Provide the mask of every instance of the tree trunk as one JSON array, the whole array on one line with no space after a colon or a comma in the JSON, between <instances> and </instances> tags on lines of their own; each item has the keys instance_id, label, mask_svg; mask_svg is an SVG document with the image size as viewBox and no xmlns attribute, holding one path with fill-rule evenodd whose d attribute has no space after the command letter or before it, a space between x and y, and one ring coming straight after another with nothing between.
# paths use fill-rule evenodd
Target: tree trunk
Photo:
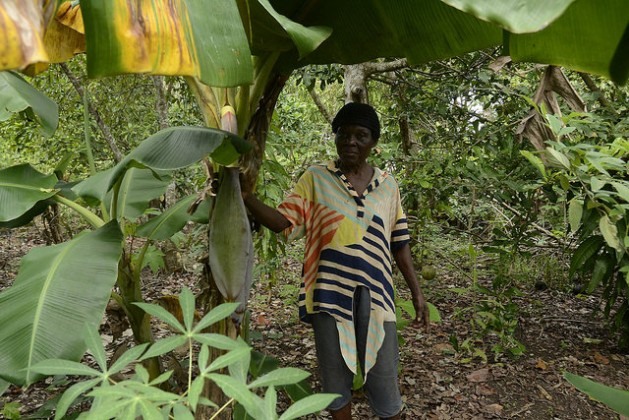
<instances>
[{"instance_id":1,"label":"tree trunk","mask_svg":"<svg viewBox=\"0 0 629 420\"><path fill-rule=\"evenodd\" d=\"M277 100L288 79L289 75L285 74L278 74L269 78L269 82L266 86L263 94L245 132L245 139L249 141L253 147L251 151L242 158L241 165L243 173L241 181L243 191L254 191L258 174L263 162L267 136L270 123Z\"/></svg>"},{"instance_id":2,"label":"tree trunk","mask_svg":"<svg viewBox=\"0 0 629 420\"><path fill-rule=\"evenodd\" d=\"M244 191L254 191L258 174L263 160L269 126L276 103L280 93L288 79L288 75L278 74L270 77L263 94L245 132L245 137L253 146L252 150L242 158L241 164L242 172L241 184ZM206 263L204 276L205 282L204 286L205 292L206 310L213 308L224 302L224 300L213 279L210 266ZM204 387L203 396L209 399L221 407L228 401L220 388L211 382L206 382ZM212 332L227 336L234 339L238 337L239 333L237 326L229 318L212 326ZM215 413L213 409L201 405L195 414L196 419L209 419ZM220 419L230 419L232 411L230 407L222 411L216 418ZM210 348L210 360L214 360L223 353L219 349Z\"/></svg>"},{"instance_id":3,"label":"tree trunk","mask_svg":"<svg viewBox=\"0 0 629 420\"><path fill-rule=\"evenodd\" d=\"M122 161L123 156L116 144L116 142L110 130L108 125L104 122L99 113L92 103L92 101L89 101L88 110L96 122L103 136L114 156L115 161L118 162ZM85 89L79 80L65 63L61 63L60 66L63 71L66 75L80 97L83 98Z\"/></svg>"},{"instance_id":4,"label":"tree trunk","mask_svg":"<svg viewBox=\"0 0 629 420\"><path fill-rule=\"evenodd\" d=\"M344 74L344 80L345 102L369 103L369 99L367 83L367 79L369 75L367 71L367 63L344 66L345 71Z\"/></svg>"}]
</instances>

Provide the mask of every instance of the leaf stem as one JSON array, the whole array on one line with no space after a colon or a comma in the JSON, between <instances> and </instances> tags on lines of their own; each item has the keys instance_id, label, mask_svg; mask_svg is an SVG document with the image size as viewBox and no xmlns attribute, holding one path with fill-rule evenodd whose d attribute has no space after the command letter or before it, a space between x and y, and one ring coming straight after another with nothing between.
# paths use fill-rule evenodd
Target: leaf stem
<instances>
[{"instance_id":1,"label":"leaf stem","mask_svg":"<svg viewBox=\"0 0 629 420\"><path fill-rule=\"evenodd\" d=\"M231 404L234 402L234 399L232 398L226 402L210 419L211 420L213 420L218 417L217 416Z\"/></svg>"},{"instance_id":2,"label":"leaf stem","mask_svg":"<svg viewBox=\"0 0 629 420\"><path fill-rule=\"evenodd\" d=\"M91 174L94 175L96 172L95 164L91 146L90 135L89 105L88 98L89 83L86 83L84 87L83 102L84 133L85 144L86 148L86 154L87 156Z\"/></svg>"},{"instance_id":3,"label":"leaf stem","mask_svg":"<svg viewBox=\"0 0 629 420\"><path fill-rule=\"evenodd\" d=\"M73 201L59 195L51 197L56 201L69 207L75 211L80 215L91 225L95 228L99 228L105 224L104 220L99 217L88 209Z\"/></svg>"}]
</instances>

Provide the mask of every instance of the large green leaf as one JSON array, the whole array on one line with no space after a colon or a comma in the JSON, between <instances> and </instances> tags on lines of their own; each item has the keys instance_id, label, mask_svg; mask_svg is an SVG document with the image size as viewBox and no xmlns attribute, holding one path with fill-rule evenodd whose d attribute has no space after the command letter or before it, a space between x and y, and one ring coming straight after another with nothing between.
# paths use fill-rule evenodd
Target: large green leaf
<instances>
[{"instance_id":1,"label":"large green leaf","mask_svg":"<svg viewBox=\"0 0 629 420\"><path fill-rule=\"evenodd\" d=\"M45 200L56 194L55 185L58 179L53 175L46 175L39 172L28 164L22 164L0 170L0 222L7 222L18 218L34 207L40 201Z\"/></svg>"},{"instance_id":2,"label":"large green leaf","mask_svg":"<svg viewBox=\"0 0 629 420\"><path fill-rule=\"evenodd\" d=\"M587 394L592 398L601 402L620 414L624 416L629 416L629 391L610 387L600 383L595 382L586 378L566 372L564 376L571 384L581 391Z\"/></svg>"},{"instance_id":3,"label":"large green leaf","mask_svg":"<svg viewBox=\"0 0 629 420\"><path fill-rule=\"evenodd\" d=\"M56 103L38 91L16 73L5 71L0 73L0 121L4 121L11 117L13 113L26 110L40 125L44 134L49 137L53 135L58 125L58 107Z\"/></svg>"},{"instance_id":4,"label":"large green leaf","mask_svg":"<svg viewBox=\"0 0 629 420\"><path fill-rule=\"evenodd\" d=\"M629 75L629 16L629 3L625 0L579 0L573 4L557 19L541 31L528 34L513 35L509 37L508 51L514 60L537 62L558 65L581 71L599 74L612 79L618 83L625 84Z\"/></svg>"},{"instance_id":5,"label":"large green leaf","mask_svg":"<svg viewBox=\"0 0 629 420\"><path fill-rule=\"evenodd\" d=\"M125 174L121 183L117 199L117 213L118 217L124 217L128 219L134 219L142 215L149 205L150 201L161 196L165 191L170 181L170 177L165 175L159 176L151 170L131 167Z\"/></svg>"},{"instance_id":6,"label":"large green leaf","mask_svg":"<svg viewBox=\"0 0 629 420\"><path fill-rule=\"evenodd\" d=\"M316 26L310 28L299 24L276 11L268 0L258 0L258 3L272 16L288 35L294 43L298 51L300 59L317 48L323 41L329 37L332 31L329 27Z\"/></svg>"},{"instance_id":7,"label":"large green leaf","mask_svg":"<svg viewBox=\"0 0 629 420\"><path fill-rule=\"evenodd\" d=\"M253 79L253 70L248 42L236 2L221 0L150 0L130 2L123 0L82 1L88 57L88 74L93 77L125 73L145 73L195 76L208 85L219 86L232 86L250 83Z\"/></svg>"},{"instance_id":8,"label":"large green leaf","mask_svg":"<svg viewBox=\"0 0 629 420\"><path fill-rule=\"evenodd\" d=\"M538 31L546 27L564 13L568 6L569 6L576 0L555 0L551 2L544 0L503 0L499 1L491 0L441 0L445 3L462 11L477 17L485 21L494 23L512 33L526 33Z\"/></svg>"},{"instance_id":9,"label":"large green leaf","mask_svg":"<svg viewBox=\"0 0 629 420\"><path fill-rule=\"evenodd\" d=\"M82 2L87 44L89 74L94 77L124 72L192 75L211 85L226 86L249 83L252 79L251 52L258 57L282 53L281 61L286 71L311 63L356 63L384 57L406 57L413 64L451 57L482 48L504 45L515 60L559 65L603 75L619 83L625 82L629 73L629 3L625 0L558 0L550 2L539 0L386 0L319 0L315 8L310 0L225 1L221 0L146 0L131 2L120 0ZM7 55L16 56L24 44L7 47ZM7 25L19 26L19 19L9 17ZM17 68L10 62L0 64L0 68ZM317 47L330 28L332 34ZM30 25L24 25L26 33Z\"/></svg>"},{"instance_id":10,"label":"large green leaf","mask_svg":"<svg viewBox=\"0 0 629 420\"><path fill-rule=\"evenodd\" d=\"M136 166L147 167L157 171L168 171L182 168L196 162L209 155L220 164L231 164L243 153L249 150L249 144L241 138L229 133L216 129L197 127L173 127L161 131L149 137L113 168L96 174L75 186L72 190L80 196L93 198L102 201L107 193L126 171L129 167Z\"/></svg>"},{"instance_id":11,"label":"large green leaf","mask_svg":"<svg viewBox=\"0 0 629 420\"><path fill-rule=\"evenodd\" d=\"M45 200L39 201L32 207L27 211L18 217L14 219L0 222L0 228L14 228L24 226L28 224L36 217L43 213L54 201L49 199L50 200Z\"/></svg>"},{"instance_id":12,"label":"large green leaf","mask_svg":"<svg viewBox=\"0 0 629 420\"><path fill-rule=\"evenodd\" d=\"M113 286L117 277L117 268L122 249L122 235L116 222L112 222L97 230L82 234L64 244L32 249L22 260L18 275L11 287L0 293L0 378L18 384L29 384L41 377L30 370L31 366L39 361L50 358L59 358L79 361L85 349L84 339L80 332L86 322L98 324L101 320Z\"/></svg>"},{"instance_id":13,"label":"large green leaf","mask_svg":"<svg viewBox=\"0 0 629 420\"><path fill-rule=\"evenodd\" d=\"M136 232L136 236L147 237L154 240L164 240L169 238L182 229L192 216L187 211L198 196L191 195L179 201L169 208L162 214L149 220L148 222L140 226Z\"/></svg>"},{"instance_id":14,"label":"large green leaf","mask_svg":"<svg viewBox=\"0 0 629 420\"><path fill-rule=\"evenodd\" d=\"M301 60L294 53L288 66L296 66L308 63L325 63L336 62L346 64L362 62L381 57L406 57L411 63L421 63L444 58L500 44L502 40L502 32L500 28L447 5L438 0L413 1L409 0L356 0L339 2L329 0L319 2L317 6L306 11L307 1L281 3L277 1L272 2L279 12L289 17L304 15L300 22L308 26L326 26L332 28L332 34L319 48ZM265 48L266 35L262 27L258 33L254 26L254 51Z\"/></svg>"}]
</instances>

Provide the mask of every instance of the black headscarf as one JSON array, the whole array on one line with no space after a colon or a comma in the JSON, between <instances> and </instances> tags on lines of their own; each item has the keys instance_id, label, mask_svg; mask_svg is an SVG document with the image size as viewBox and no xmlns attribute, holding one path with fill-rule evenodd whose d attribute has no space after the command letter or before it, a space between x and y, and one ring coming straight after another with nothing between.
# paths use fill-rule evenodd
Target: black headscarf
<instances>
[{"instance_id":1,"label":"black headscarf","mask_svg":"<svg viewBox=\"0 0 629 420\"><path fill-rule=\"evenodd\" d=\"M338 112L332 122L332 130L335 134L341 126L353 124L362 126L370 129L374 140L378 140L380 136L380 125L378 116L374 108L367 104L361 103L353 103L351 102L344 105Z\"/></svg>"}]
</instances>

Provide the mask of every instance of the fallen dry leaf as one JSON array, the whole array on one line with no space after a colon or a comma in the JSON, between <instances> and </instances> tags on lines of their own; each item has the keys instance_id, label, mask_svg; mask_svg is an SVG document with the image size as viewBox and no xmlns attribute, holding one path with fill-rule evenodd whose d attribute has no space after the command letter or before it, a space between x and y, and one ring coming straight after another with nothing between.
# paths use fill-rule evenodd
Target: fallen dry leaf
<instances>
[{"instance_id":1,"label":"fallen dry leaf","mask_svg":"<svg viewBox=\"0 0 629 420\"><path fill-rule=\"evenodd\" d=\"M544 398L550 401L554 400L553 399L552 397L541 385L537 384L537 387Z\"/></svg>"},{"instance_id":2,"label":"fallen dry leaf","mask_svg":"<svg viewBox=\"0 0 629 420\"><path fill-rule=\"evenodd\" d=\"M543 359L539 358L535 366L537 369L546 370L548 369L548 365Z\"/></svg>"},{"instance_id":3,"label":"fallen dry leaf","mask_svg":"<svg viewBox=\"0 0 629 420\"><path fill-rule=\"evenodd\" d=\"M467 375L467 377L468 381L473 382L485 382L488 380L489 374L489 368L484 368L477 370Z\"/></svg>"},{"instance_id":4,"label":"fallen dry leaf","mask_svg":"<svg viewBox=\"0 0 629 420\"><path fill-rule=\"evenodd\" d=\"M600 364L607 365L611 362L610 361L609 359L598 352L595 352L593 357L596 362Z\"/></svg>"},{"instance_id":5,"label":"fallen dry leaf","mask_svg":"<svg viewBox=\"0 0 629 420\"><path fill-rule=\"evenodd\" d=\"M497 403L493 403L495 404L491 404L484 407L484 411L488 413L495 414L500 414L503 410L504 407L501 405Z\"/></svg>"}]
</instances>

